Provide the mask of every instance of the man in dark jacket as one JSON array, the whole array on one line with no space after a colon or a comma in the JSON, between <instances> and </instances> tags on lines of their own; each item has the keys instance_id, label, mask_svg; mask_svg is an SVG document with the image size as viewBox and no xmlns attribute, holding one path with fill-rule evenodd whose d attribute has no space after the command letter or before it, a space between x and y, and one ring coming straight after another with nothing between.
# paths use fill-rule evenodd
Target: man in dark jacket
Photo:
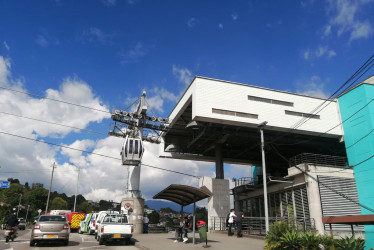
<instances>
[{"instance_id":1,"label":"man in dark jacket","mask_svg":"<svg viewBox=\"0 0 374 250\"><path fill-rule=\"evenodd\" d=\"M237 215L236 219L237 229L237 237L242 237L242 221L244 217L244 215L243 210L239 210L239 212L235 215Z\"/></svg>"},{"instance_id":2,"label":"man in dark jacket","mask_svg":"<svg viewBox=\"0 0 374 250\"><path fill-rule=\"evenodd\" d=\"M7 226L12 228L15 234L17 234L18 229L17 226L19 224L18 219L17 219L15 214L13 214L6 220L5 224L6 222Z\"/></svg>"}]
</instances>

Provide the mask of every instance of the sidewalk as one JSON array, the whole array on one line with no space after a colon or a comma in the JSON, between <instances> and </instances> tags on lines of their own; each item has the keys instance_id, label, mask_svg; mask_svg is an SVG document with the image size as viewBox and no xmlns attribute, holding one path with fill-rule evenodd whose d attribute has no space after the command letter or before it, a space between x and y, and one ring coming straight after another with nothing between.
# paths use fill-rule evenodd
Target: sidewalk
<instances>
[{"instance_id":1,"label":"sidewalk","mask_svg":"<svg viewBox=\"0 0 374 250\"><path fill-rule=\"evenodd\" d=\"M189 239L187 244L180 242L174 244L174 232L168 232L170 233L150 234L145 234L133 235L135 242L135 246L143 250L154 250L177 249L203 249L203 246L205 246L205 240L200 240L198 232L196 234L195 245L192 244L192 233L189 234ZM227 234L219 233L208 233L208 249L227 250L239 250L243 249L248 250L257 250L264 249L265 244L264 240L247 237L239 238L235 236L228 237Z\"/></svg>"}]
</instances>

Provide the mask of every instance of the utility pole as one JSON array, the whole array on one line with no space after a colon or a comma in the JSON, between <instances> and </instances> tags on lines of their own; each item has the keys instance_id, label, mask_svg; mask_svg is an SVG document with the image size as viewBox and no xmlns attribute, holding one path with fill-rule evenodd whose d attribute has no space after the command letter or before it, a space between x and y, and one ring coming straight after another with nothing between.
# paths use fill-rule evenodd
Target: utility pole
<instances>
[{"instance_id":1,"label":"utility pole","mask_svg":"<svg viewBox=\"0 0 374 250\"><path fill-rule=\"evenodd\" d=\"M78 170L77 184L76 189L75 199L74 203L74 207L73 212L77 211L76 210L76 204L78 192L79 181L80 169L78 166L76 166ZM75 166L74 163L73 165Z\"/></svg>"},{"instance_id":2,"label":"utility pole","mask_svg":"<svg viewBox=\"0 0 374 250\"><path fill-rule=\"evenodd\" d=\"M49 212L48 211L49 202L51 190L53 178L54 170L56 166L54 161L52 167L52 172L50 182L49 191L47 201L45 213Z\"/></svg>"},{"instance_id":3,"label":"utility pole","mask_svg":"<svg viewBox=\"0 0 374 250\"><path fill-rule=\"evenodd\" d=\"M264 149L265 145L264 141L263 128L266 126L267 122L268 121L265 121L258 125L259 130L260 128L261 138L261 144L262 160L263 180L264 201L265 222L266 234L267 235L269 231L269 220L268 209L267 190L267 186L266 179L267 181L266 171L265 154Z\"/></svg>"},{"instance_id":4,"label":"utility pole","mask_svg":"<svg viewBox=\"0 0 374 250\"><path fill-rule=\"evenodd\" d=\"M18 207L17 212L17 219L18 217L20 206L22 195L23 194L18 194L20 195Z\"/></svg>"}]
</instances>

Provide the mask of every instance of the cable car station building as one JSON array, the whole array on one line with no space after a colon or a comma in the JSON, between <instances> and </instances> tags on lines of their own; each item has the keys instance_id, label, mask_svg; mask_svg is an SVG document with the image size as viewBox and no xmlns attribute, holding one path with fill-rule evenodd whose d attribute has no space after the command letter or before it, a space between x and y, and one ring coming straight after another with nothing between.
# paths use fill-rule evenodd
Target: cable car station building
<instances>
[{"instance_id":1,"label":"cable car station building","mask_svg":"<svg viewBox=\"0 0 374 250\"><path fill-rule=\"evenodd\" d=\"M200 186L205 186L213 193L208 202L208 214L211 225L213 218L226 217L230 207L230 195L234 196L235 209L243 209L247 217L264 217L264 212L261 147L261 139L258 126L267 122L263 129L268 194L269 214L270 218L289 217L303 220L306 227L314 227L319 233L325 233L321 217L335 215L359 214L363 212L358 204L366 199L372 199L366 204L374 206L374 199L364 190L368 188L370 178L374 178L374 170L369 166L365 167L373 172L370 177L361 176L365 184L357 183L356 168L350 167L364 159L356 150L356 144L346 151L346 147L357 141L356 130L360 131L361 137L374 128L374 104L366 106L365 116L360 118L367 126L354 124L354 119L344 122L354 112L374 98L374 76L334 100L329 100L277 90L197 76L193 80L169 115L170 124L168 132L163 132L160 147L160 157L178 159L214 162L216 167L216 178L204 177L200 179ZM230 181L225 178L223 163L239 164L246 168L252 168L253 176L244 176L234 180L234 187L230 190ZM366 156L374 154L374 140L370 141L371 148L367 150ZM370 226L365 226L367 239ZM350 197L350 203L343 195ZM343 225L340 230L345 230ZM318 107L319 112L314 111Z\"/></svg>"}]
</instances>

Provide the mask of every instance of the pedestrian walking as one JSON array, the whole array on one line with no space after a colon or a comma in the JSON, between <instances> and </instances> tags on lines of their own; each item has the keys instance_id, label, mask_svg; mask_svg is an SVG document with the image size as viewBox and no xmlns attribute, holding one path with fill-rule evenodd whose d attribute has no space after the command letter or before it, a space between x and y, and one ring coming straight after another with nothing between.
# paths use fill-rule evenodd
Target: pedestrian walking
<instances>
[{"instance_id":1,"label":"pedestrian walking","mask_svg":"<svg viewBox=\"0 0 374 250\"><path fill-rule=\"evenodd\" d=\"M228 222L228 236L232 236L233 235L232 230L231 232L233 225L235 217L236 219L235 210L233 209L231 209L229 214L228 217L227 224Z\"/></svg>"},{"instance_id":2,"label":"pedestrian walking","mask_svg":"<svg viewBox=\"0 0 374 250\"><path fill-rule=\"evenodd\" d=\"M148 229L149 219L147 216L147 214L145 214L143 220L143 233L146 233L144 234L148 233Z\"/></svg>"}]
</instances>

